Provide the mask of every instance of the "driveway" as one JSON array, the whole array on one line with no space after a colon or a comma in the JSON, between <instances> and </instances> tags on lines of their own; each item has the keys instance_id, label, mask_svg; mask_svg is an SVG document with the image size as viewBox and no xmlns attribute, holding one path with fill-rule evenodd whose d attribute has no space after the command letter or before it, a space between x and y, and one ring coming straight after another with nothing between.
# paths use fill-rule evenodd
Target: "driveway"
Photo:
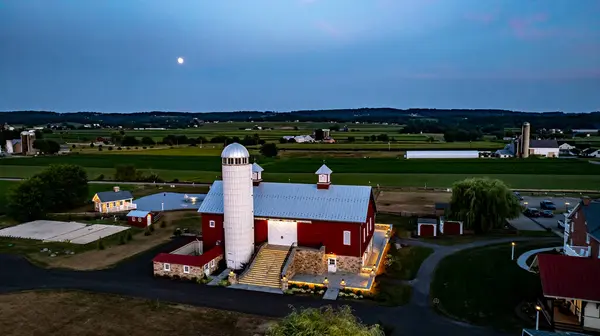
<instances>
[{"instance_id":1,"label":"driveway","mask_svg":"<svg viewBox=\"0 0 600 336\"><path fill-rule=\"evenodd\" d=\"M291 311L290 305L297 307L320 307L326 304L320 298L280 295L258 292L238 290L153 278L151 268L151 260L158 252L168 250L179 243L175 241L143 253L122 263L111 269L83 272L54 269L41 269L31 264L24 258L14 255L0 255L0 263L5 271L0 272L0 293L40 289L72 289L116 294L177 303L276 317L283 317ZM340 300L332 302L332 306L351 305L357 316L367 323L379 323L394 326L397 334L408 335L504 335L489 329L473 326L448 319L435 313L428 305L429 285L438 262L446 256L463 249L516 240L524 240L528 238L508 239L482 241L456 246L442 246L434 245L435 252L426 259L413 282L414 295L410 304L400 307L384 307L367 302L347 302ZM408 244L419 244L419 241L407 241Z\"/></svg>"}]
</instances>

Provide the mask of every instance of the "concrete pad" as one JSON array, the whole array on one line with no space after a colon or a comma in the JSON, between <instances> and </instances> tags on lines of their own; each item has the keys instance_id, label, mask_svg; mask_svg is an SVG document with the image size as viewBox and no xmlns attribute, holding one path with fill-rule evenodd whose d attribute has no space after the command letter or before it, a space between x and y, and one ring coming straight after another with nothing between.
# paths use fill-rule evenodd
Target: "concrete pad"
<instances>
[{"instance_id":1,"label":"concrete pad","mask_svg":"<svg viewBox=\"0 0 600 336\"><path fill-rule=\"evenodd\" d=\"M3 237L25 238L27 239L44 240L71 232L85 227L85 224L74 222L65 222L42 220L38 220L36 221L28 222L16 226L10 227L0 230L0 236Z\"/></svg>"},{"instance_id":2,"label":"concrete pad","mask_svg":"<svg viewBox=\"0 0 600 336\"><path fill-rule=\"evenodd\" d=\"M76 230L45 239L44 241L48 242L70 242L75 239L82 236L92 233L100 231L104 229L104 227L93 225L90 226L84 226Z\"/></svg>"},{"instance_id":3,"label":"concrete pad","mask_svg":"<svg viewBox=\"0 0 600 336\"><path fill-rule=\"evenodd\" d=\"M106 227L99 230L94 233L89 233L71 240L71 243L78 244L87 244L95 241L101 238L104 238L115 234L129 229L128 227L122 226L114 226L102 225Z\"/></svg>"}]
</instances>

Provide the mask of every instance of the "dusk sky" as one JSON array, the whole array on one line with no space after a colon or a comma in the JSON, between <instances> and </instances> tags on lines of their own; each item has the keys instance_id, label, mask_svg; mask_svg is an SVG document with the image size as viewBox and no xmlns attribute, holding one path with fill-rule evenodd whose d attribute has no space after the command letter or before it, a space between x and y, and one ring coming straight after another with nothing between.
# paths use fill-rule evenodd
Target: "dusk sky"
<instances>
[{"instance_id":1,"label":"dusk sky","mask_svg":"<svg viewBox=\"0 0 600 336\"><path fill-rule=\"evenodd\" d=\"M0 111L25 110L128 112L157 110L180 111L290 110L364 107L493 108L527 111L551 111L586 112L600 110L600 0L227 0L0 0ZM184 57L185 63L178 64L177 57Z\"/></svg>"}]
</instances>

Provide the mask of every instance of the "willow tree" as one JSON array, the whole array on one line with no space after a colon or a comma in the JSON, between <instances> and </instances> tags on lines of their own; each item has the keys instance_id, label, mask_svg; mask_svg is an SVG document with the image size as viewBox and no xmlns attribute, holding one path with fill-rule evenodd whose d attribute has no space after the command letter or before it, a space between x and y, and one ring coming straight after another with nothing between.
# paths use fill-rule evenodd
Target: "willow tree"
<instances>
[{"instance_id":1,"label":"willow tree","mask_svg":"<svg viewBox=\"0 0 600 336\"><path fill-rule=\"evenodd\" d=\"M351 310L348 306L344 306L337 310L328 306L320 309L311 308L300 310L294 310L289 315L270 327L267 333L268 336L309 336L318 335L341 336L384 336L384 332L378 325L368 326L363 324L353 315Z\"/></svg>"},{"instance_id":2,"label":"willow tree","mask_svg":"<svg viewBox=\"0 0 600 336\"><path fill-rule=\"evenodd\" d=\"M450 217L453 219L463 221L465 228L473 230L477 233L483 233L495 228L499 228L503 227L506 220L518 217L521 211L521 205L510 189L501 181L496 179L482 178L469 178L454 184L452 190L452 196L450 206Z\"/></svg>"}]
</instances>

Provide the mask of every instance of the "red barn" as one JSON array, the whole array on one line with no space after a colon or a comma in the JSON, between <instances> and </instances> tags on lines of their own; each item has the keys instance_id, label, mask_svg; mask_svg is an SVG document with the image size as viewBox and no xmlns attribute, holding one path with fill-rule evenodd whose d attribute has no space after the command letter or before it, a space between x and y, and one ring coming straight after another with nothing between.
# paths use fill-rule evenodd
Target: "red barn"
<instances>
[{"instance_id":1,"label":"red barn","mask_svg":"<svg viewBox=\"0 0 600 336\"><path fill-rule=\"evenodd\" d=\"M421 237L432 237L437 236L437 228L438 224L436 219L428 218L418 218L417 223L417 235Z\"/></svg>"},{"instance_id":2,"label":"red barn","mask_svg":"<svg viewBox=\"0 0 600 336\"><path fill-rule=\"evenodd\" d=\"M440 233L444 235L462 235L463 233L463 222L459 221L447 220L445 220L443 216L441 217L440 218L440 226L439 224Z\"/></svg>"},{"instance_id":3,"label":"red barn","mask_svg":"<svg viewBox=\"0 0 600 336\"><path fill-rule=\"evenodd\" d=\"M142 228L148 227L154 223L158 218L157 214L147 211L135 210L131 210L127 215L127 220L129 225Z\"/></svg>"},{"instance_id":4,"label":"red barn","mask_svg":"<svg viewBox=\"0 0 600 336\"><path fill-rule=\"evenodd\" d=\"M331 170L324 164L316 173L318 179L317 183L311 184L262 182L261 176L262 168L255 163L252 168L252 191L254 215L254 246L266 242L270 245L278 245L284 247L296 246L319 249L323 247L327 256L322 262L328 264L322 266L331 271L341 271L360 272L360 268L364 266L373 247L373 234L375 230L375 218L376 208L371 186L331 185ZM225 232L223 223L224 217L224 194L223 181L215 181L199 209L202 216L203 249L208 250L215 246L224 244Z\"/></svg>"}]
</instances>

